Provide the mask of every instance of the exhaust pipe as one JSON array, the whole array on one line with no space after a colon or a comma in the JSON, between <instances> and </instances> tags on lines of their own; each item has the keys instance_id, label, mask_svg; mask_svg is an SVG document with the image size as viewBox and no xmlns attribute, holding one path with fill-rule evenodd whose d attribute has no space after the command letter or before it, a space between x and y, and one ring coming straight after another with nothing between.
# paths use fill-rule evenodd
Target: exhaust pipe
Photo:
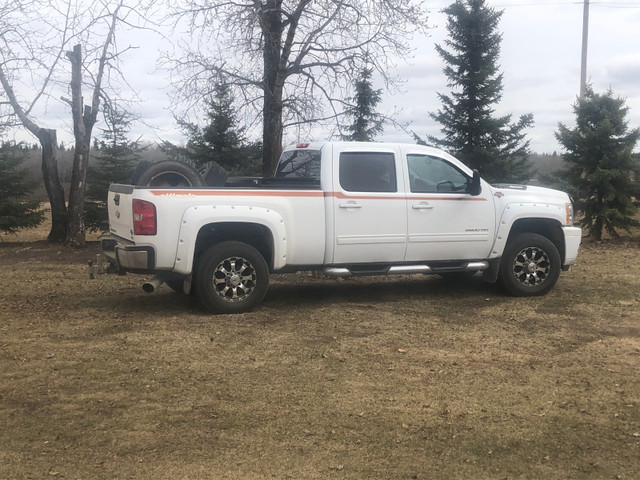
<instances>
[{"instance_id":1,"label":"exhaust pipe","mask_svg":"<svg viewBox=\"0 0 640 480\"><path fill-rule=\"evenodd\" d=\"M156 276L149 280L143 283L142 288L144 292L148 293L152 293L157 289L158 289L163 282L160 278Z\"/></svg>"}]
</instances>

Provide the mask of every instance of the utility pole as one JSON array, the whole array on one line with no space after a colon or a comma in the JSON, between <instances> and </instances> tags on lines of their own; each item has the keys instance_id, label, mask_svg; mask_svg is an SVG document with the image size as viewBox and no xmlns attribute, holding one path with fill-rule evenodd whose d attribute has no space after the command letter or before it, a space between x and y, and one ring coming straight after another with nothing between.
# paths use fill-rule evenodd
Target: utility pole
<instances>
[{"instance_id":1,"label":"utility pole","mask_svg":"<svg viewBox=\"0 0 640 480\"><path fill-rule=\"evenodd\" d=\"M587 55L588 35L589 13L589 0L584 0L583 20L582 41L581 66L580 93L580 98L583 98L586 92L587 66Z\"/></svg>"}]
</instances>

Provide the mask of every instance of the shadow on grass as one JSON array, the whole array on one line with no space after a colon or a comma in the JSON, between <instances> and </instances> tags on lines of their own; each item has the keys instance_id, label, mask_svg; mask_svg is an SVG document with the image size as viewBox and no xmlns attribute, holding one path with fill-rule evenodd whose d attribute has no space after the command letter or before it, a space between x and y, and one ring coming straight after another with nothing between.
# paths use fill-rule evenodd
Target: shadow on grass
<instances>
[{"instance_id":1,"label":"shadow on grass","mask_svg":"<svg viewBox=\"0 0 640 480\"><path fill-rule=\"evenodd\" d=\"M504 295L501 290L494 285L488 284L479 277L470 278L464 281L455 282L435 276L406 278L396 277L361 277L342 280L324 279L317 280L276 282L271 285L264 302L272 306L296 304L310 306L341 302L350 302L375 304L407 301L418 302L422 299L437 299L448 300L471 296L497 296Z\"/></svg>"}]
</instances>

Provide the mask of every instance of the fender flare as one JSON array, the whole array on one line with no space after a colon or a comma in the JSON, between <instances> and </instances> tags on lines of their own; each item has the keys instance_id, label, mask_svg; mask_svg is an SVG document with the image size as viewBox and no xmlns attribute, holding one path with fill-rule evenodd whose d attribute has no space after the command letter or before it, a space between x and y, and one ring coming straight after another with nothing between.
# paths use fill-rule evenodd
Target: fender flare
<instances>
[{"instance_id":1,"label":"fender flare","mask_svg":"<svg viewBox=\"0 0 640 480\"><path fill-rule=\"evenodd\" d=\"M174 268L175 272L187 275L192 273L197 238L201 229L207 225L224 222L257 224L267 228L271 233L273 240L273 268L277 270L283 267L286 263L287 241L286 227L283 217L277 212L271 209L253 206L211 205L207 206L192 206L184 212L181 222Z\"/></svg>"},{"instance_id":2,"label":"fender flare","mask_svg":"<svg viewBox=\"0 0 640 480\"><path fill-rule=\"evenodd\" d=\"M518 220L525 219L536 219L557 221L562 226L566 213L564 207L556 204L551 204L536 202L517 202L506 205L498 222L495 240L489 258L500 258L506 246L511 231L513 226Z\"/></svg>"}]
</instances>

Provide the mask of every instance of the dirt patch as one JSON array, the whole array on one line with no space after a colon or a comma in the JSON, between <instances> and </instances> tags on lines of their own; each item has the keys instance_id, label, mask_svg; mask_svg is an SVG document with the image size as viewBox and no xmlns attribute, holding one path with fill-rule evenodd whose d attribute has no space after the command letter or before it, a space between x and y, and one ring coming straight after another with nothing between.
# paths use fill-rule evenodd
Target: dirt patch
<instances>
[{"instance_id":1,"label":"dirt patch","mask_svg":"<svg viewBox=\"0 0 640 480\"><path fill-rule=\"evenodd\" d=\"M437 277L367 278L338 281L300 275L276 276L265 301L255 312L243 315L209 316L189 297L177 295L165 286L152 296L141 292L142 276L102 276L89 281L87 263L97 252L97 243L82 252L16 236L0 243L0 419L0 478L26 478L307 478L311 479L414 478L636 478L640 467L640 275L634 267L640 248L638 240L585 245L575 266L546 298L514 299L475 278L466 283L448 282Z\"/></svg>"}]
</instances>

